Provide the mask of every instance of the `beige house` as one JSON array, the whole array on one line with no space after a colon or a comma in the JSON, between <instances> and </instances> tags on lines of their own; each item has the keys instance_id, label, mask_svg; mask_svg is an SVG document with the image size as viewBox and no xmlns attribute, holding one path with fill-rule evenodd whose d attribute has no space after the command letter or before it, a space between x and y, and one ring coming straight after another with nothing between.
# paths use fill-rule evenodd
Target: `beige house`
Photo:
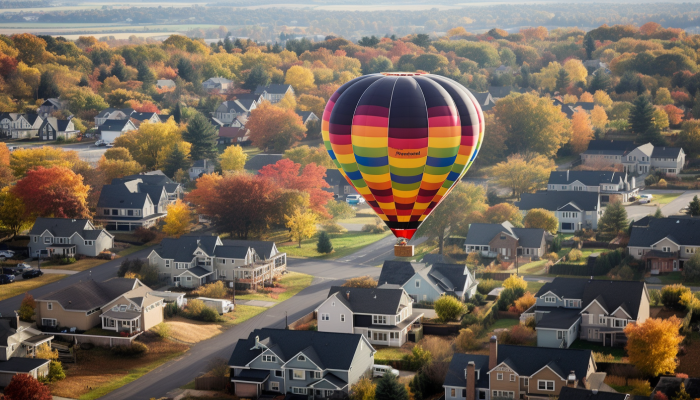
<instances>
[{"instance_id":1,"label":"beige house","mask_svg":"<svg viewBox=\"0 0 700 400\"><path fill-rule=\"evenodd\" d=\"M83 281L46 295L37 298L36 318L37 324L42 329L56 329L62 327L79 331L84 331L99 325L102 329L132 333L147 330L163 321L163 307L164 303L162 298L149 294L152 290L137 279L114 278L100 283L91 280Z\"/></svg>"},{"instance_id":2,"label":"beige house","mask_svg":"<svg viewBox=\"0 0 700 400\"><path fill-rule=\"evenodd\" d=\"M16 313L15 315L6 317L0 317L0 387L7 386L13 377L18 374L28 374L36 378L46 375L49 369L49 360L35 358L36 350L38 346L51 343L53 336L43 334L39 331L27 326L22 326Z\"/></svg>"}]
</instances>

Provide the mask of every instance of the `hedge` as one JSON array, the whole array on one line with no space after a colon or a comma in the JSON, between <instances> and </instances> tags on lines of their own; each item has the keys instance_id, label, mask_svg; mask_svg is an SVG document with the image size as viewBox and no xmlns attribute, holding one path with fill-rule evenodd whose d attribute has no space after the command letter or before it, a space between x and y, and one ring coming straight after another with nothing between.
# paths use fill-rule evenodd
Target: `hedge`
<instances>
[{"instance_id":1,"label":"hedge","mask_svg":"<svg viewBox=\"0 0 700 400\"><path fill-rule=\"evenodd\" d=\"M603 253L598 256L593 267L586 265L560 263L551 266L549 270L549 274L562 275L587 276L592 276L606 275L614 268L620 265L624 258L624 254L622 250L619 249Z\"/></svg>"}]
</instances>

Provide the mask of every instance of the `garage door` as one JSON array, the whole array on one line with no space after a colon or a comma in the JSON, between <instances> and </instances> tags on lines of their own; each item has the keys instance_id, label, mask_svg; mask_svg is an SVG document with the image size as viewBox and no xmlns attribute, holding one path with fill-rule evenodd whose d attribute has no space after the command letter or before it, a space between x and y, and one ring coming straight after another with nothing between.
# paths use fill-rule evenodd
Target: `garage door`
<instances>
[{"instance_id":1,"label":"garage door","mask_svg":"<svg viewBox=\"0 0 700 400\"><path fill-rule=\"evenodd\" d=\"M235 385L235 392L238 397L247 398L253 398L257 397L257 384L242 383L236 382Z\"/></svg>"}]
</instances>

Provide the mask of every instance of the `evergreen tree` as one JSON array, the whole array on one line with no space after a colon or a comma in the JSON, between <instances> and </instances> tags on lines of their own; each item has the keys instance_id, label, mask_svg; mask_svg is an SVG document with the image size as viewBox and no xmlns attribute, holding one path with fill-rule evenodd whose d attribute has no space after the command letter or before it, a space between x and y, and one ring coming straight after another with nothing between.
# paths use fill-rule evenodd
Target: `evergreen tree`
<instances>
[{"instance_id":1,"label":"evergreen tree","mask_svg":"<svg viewBox=\"0 0 700 400\"><path fill-rule=\"evenodd\" d=\"M272 52L276 54L279 53L281 53L282 49L282 48L276 41L272 48Z\"/></svg>"},{"instance_id":2,"label":"evergreen tree","mask_svg":"<svg viewBox=\"0 0 700 400\"><path fill-rule=\"evenodd\" d=\"M234 47L233 43L228 35L226 37L223 42L223 46L227 53L231 53L233 51Z\"/></svg>"},{"instance_id":3,"label":"evergreen tree","mask_svg":"<svg viewBox=\"0 0 700 400\"><path fill-rule=\"evenodd\" d=\"M167 176L172 178L179 169L187 170L190 166L190 161L187 157L185 153L182 152L179 146L175 146L174 150L170 153L166 159L164 164L162 170Z\"/></svg>"},{"instance_id":4,"label":"evergreen tree","mask_svg":"<svg viewBox=\"0 0 700 400\"><path fill-rule=\"evenodd\" d=\"M247 77L242 87L251 91L255 90L259 86L266 86L270 84L271 78L269 74L265 69L265 68L259 65L257 65L252 68Z\"/></svg>"},{"instance_id":5,"label":"evergreen tree","mask_svg":"<svg viewBox=\"0 0 700 400\"><path fill-rule=\"evenodd\" d=\"M654 214L650 216L652 216L654 218L664 218L664 216L660 208L660 207L657 206L657 208Z\"/></svg>"},{"instance_id":6,"label":"evergreen tree","mask_svg":"<svg viewBox=\"0 0 700 400\"><path fill-rule=\"evenodd\" d=\"M692 111L693 118L698 119L700 119L700 90L698 90L695 95L693 104Z\"/></svg>"},{"instance_id":7,"label":"evergreen tree","mask_svg":"<svg viewBox=\"0 0 700 400\"><path fill-rule=\"evenodd\" d=\"M627 70L622 76L618 84L615 88L615 92L619 94L630 92L636 92L639 96L646 91L642 81L637 75Z\"/></svg>"},{"instance_id":8,"label":"evergreen tree","mask_svg":"<svg viewBox=\"0 0 700 400\"><path fill-rule=\"evenodd\" d=\"M86 77L84 76L82 76L80 81L79 84L80 87L88 87L89 85L89 83Z\"/></svg>"},{"instance_id":9,"label":"evergreen tree","mask_svg":"<svg viewBox=\"0 0 700 400\"><path fill-rule=\"evenodd\" d=\"M646 133L649 129L654 126L653 119L654 107L646 96L640 96L633 102L633 107L629 115L629 122L633 132L638 135Z\"/></svg>"},{"instance_id":10,"label":"evergreen tree","mask_svg":"<svg viewBox=\"0 0 700 400\"><path fill-rule=\"evenodd\" d=\"M613 236L627 228L629 222L626 210L620 201L610 203L607 207L603 215L598 222L598 229L601 233Z\"/></svg>"},{"instance_id":11,"label":"evergreen tree","mask_svg":"<svg viewBox=\"0 0 700 400\"><path fill-rule=\"evenodd\" d=\"M588 60L592 59L592 55L593 51L595 51L596 47L595 45L595 41L591 35L587 34L584 38L584 45L587 55Z\"/></svg>"},{"instance_id":12,"label":"evergreen tree","mask_svg":"<svg viewBox=\"0 0 700 400\"><path fill-rule=\"evenodd\" d=\"M59 90L56 84L53 79L53 77L50 72L46 71L41 74L40 79L39 85L37 90L38 98L45 99L52 98L56 98L60 96Z\"/></svg>"},{"instance_id":13,"label":"evergreen tree","mask_svg":"<svg viewBox=\"0 0 700 400\"><path fill-rule=\"evenodd\" d=\"M112 67L111 71L111 75L118 78L121 82L128 80L127 77L126 73L125 66L121 59L117 59Z\"/></svg>"},{"instance_id":14,"label":"evergreen tree","mask_svg":"<svg viewBox=\"0 0 700 400\"><path fill-rule=\"evenodd\" d=\"M201 160L206 159L213 161L218 158L217 143L218 136L217 132L206 116L198 112L196 112L193 118L189 119L186 131L183 134L183 139L192 144L190 155L193 160Z\"/></svg>"},{"instance_id":15,"label":"evergreen tree","mask_svg":"<svg viewBox=\"0 0 700 400\"><path fill-rule=\"evenodd\" d=\"M106 81L104 80L109 77L109 72L106 67L105 65L101 65L99 69L98 81L102 82Z\"/></svg>"},{"instance_id":16,"label":"evergreen tree","mask_svg":"<svg viewBox=\"0 0 700 400\"><path fill-rule=\"evenodd\" d=\"M589 93L594 93L598 90L607 91L611 84L611 80L608 74L602 69L598 69L594 74L593 78L591 80L589 88Z\"/></svg>"},{"instance_id":17,"label":"evergreen tree","mask_svg":"<svg viewBox=\"0 0 700 400\"><path fill-rule=\"evenodd\" d=\"M570 79L569 75L565 69L561 68L557 77L556 82L556 89L561 92L562 92L568 87L570 83Z\"/></svg>"},{"instance_id":18,"label":"evergreen tree","mask_svg":"<svg viewBox=\"0 0 700 400\"><path fill-rule=\"evenodd\" d=\"M405 386L399 383L396 375L386 372L377 384L375 395L375 400L410 400L407 392Z\"/></svg>"},{"instance_id":19,"label":"evergreen tree","mask_svg":"<svg viewBox=\"0 0 700 400\"><path fill-rule=\"evenodd\" d=\"M177 64L178 74L182 79L188 82L194 82L198 81L198 76L190 60L184 57L181 57Z\"/></svg>"},{"instance_id":20,"label":"evergreen tree","mask_svg":"<svg viewBox=\"0 0 700 400\"><path fill-rule=\"evenodd\" d=\"M524 67L521 67L521 87L524 88L529 88L531 84L531 75L529 69L530 68L526 66L522 66Z\"/></svg>"},{"instance_id":21,"label":"evergreen tree","mask_svg":"<svg viewBox=\"0 0 700 400\"><path fill-rule=\"evenodd\" d=\"M692 217L700 216L700 200L696 194L693 199L690 203L688 208L688 212Z\"/></svg>"},{"instance_id":22,"label":"evergreen tree","mask_svg":"<svg viewBox=\"0 0 700 400\"><path fill-rule=\"evenodd\" d=\"M642 134L637 137L637 143L642 144L651 143L655 146L667 146L666 141L662 135L660 129L655 125L653 125Z\"/></svg>"},{"instance_id":23,"label":"evergreen tree","mask_svg":"<svg viewBox=\"0 0 700 400\"><path fill-rule=\"evenodd\" d=\"M156 77L152 70L148 66L145 62L140 62L137 67L138 73L138 80L143 82L142 88L146 90L151 88L156 82Z\"/></svg>"},{"instance_id":24,"label":"evergreen tree","mask_svg":"<svg viewBox=\"0 0 700 400\"><path fill-rule=\"evenodd\" d=\"M178 101L172 113L172 115L174 118L175 122L179 124L181 121L182 116L181 107L179 102Z\"/></svg>"},{"instance_id":25,"label":"evergreen tree","mask_svg":"<svg viewBox=\"0 0 700 400\"><path fill-rule=\"evenodd\" d=\"M317 250L319 253L326 254L331 253L333 250L333 246L330 240L330 237L326 231L321 231L318 238L317 246Z\"/></svg>"}]
</instances>

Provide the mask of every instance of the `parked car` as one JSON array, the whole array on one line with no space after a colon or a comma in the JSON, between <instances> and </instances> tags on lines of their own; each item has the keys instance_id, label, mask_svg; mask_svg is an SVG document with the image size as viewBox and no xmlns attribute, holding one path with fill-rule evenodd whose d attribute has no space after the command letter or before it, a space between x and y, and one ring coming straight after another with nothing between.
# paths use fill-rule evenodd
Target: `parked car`
<instances>
[{"instance_id":1,"label":"parked car","mask_svg":"<svg viewBox=\"0 0 700 400\"><path fill-rule=\"evenodd\" d=\"M25 263L19 263L15 268L15 269L23 272L23 271L30 270L32 267L29 265Z\"/></svg>"},{"instance_id":2,"label":"parked car","mask_svg":"<svg viewBox=\"0 0 700 400\"><path fill-rule=\"evenodd\" d=\"M11 258L15 255L15 252L11 250L0 250L0 257Z\"/></svg>"},{"instance_id":3,"label":"parked car","mask_svg":"<svg viewBox=\"0 0 700 400\"><path fill-rule=\"evenodd\" d=\"M359 195L348 195L346 198L346 202L351 205L356 205L365 203L365 201L364 197L358 194Z\"/></svg>"},{"instance_id":4,"label":"parked car","mask_svg":"<svg viewBox=\"0 0 700 400\"><path fill-rule=\"evenodd\" d=\"M43 272L39 270L29 270L22 273L23 280L24 279L29 279L41 276L43 275Z\"/></svg>"},{"instance_id":5,"label":"parked car","mask_svg":"<svg viewBox=\"0 0 700 400\"><path fill-rule=\"evenodd\" d=\"M638 204L646 204L651 202L651 199L647 198L640 198L638 202L640 203Z\"/></svg>"},{"instance_id":6,"label":"parked car","mask_svg":"<svg viewBox=\"0 0 700 400\"><path fill-rule=\"evenodd\" d=\"M390 366L384 365L374 364L372 370L373 368L373 377L381 377L387 373L395 374L398 378L399 374L399 370L394 369Z\"/></svg>"},{"instance_id":7,"label":"parked car","mask_svg":"<svg viewBox=\"0 0 700 400\"><path fill-rule=\"evenodd\" d=\"M94 145L97 146L105 146L106 144L106 142L104 140L100 139L101 140L97 140Z\"/></svg>"},{"instance_id":8,"label":"parked car","mask_svg":"<svg viewBox=\"0 0 700 400\"><path fill-rule=\"evenodd\" d=\"M0 272L3 274L11 275L15 276L21 274L21 271L19 270L7 267L3 267L1 271Z\"/></svg>"},{"instance_id":9,"label":"parked car","mask_svg":"<svg viewBox=\"0 0 700 400\"><path fill-rule=\"evenodd\" d=\"M640 197L640 199L649 199L649 200L653 199L653 195L651 194L642 194L638 197Z\"/></svg>"},{"instance_id":10,"label":"parked car","mask_svg":"<svg viewBox=\"0 0 700 400\"><path fill-rule=\"evenodd\" d=\"M3 284L12 283L15 281L15 277L14 275L4 274L0 274L0 284Z\"/></svg>"},{"instance_id":11,"label":"parked car","mask_svg":"<svg viewBox=\"0 0 700 400\"><path fill-rule=\"evenodd\" d=\"M112 143L107 143L106 146L108 148L113 148L114 146L114 144Z\"/></svg>"}]
</instances>

